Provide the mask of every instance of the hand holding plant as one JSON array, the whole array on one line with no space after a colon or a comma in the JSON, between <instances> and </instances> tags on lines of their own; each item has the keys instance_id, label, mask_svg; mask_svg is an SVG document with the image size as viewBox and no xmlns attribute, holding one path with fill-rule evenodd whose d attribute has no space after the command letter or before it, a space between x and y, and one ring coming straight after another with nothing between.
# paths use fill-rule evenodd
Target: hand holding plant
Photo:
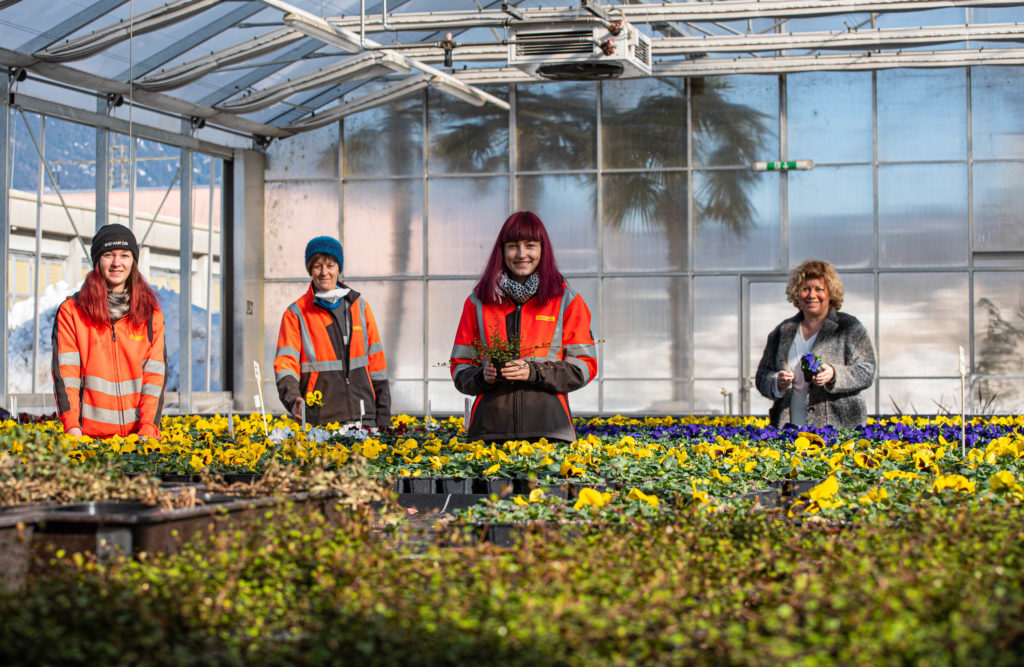
<instances>
[{"instance_id":1,"label":"hand holding plant","mask_svg":"<svg viewBox=\"0 0 1024 667\"><path fill-rule=\"evenodd\" d=\"M805 381L809 383L813 380L814 376L823 370L823 364L818 356L810 353L802 355L801 360L801 368L803 372Z\"/></svg>"}]
</instances>

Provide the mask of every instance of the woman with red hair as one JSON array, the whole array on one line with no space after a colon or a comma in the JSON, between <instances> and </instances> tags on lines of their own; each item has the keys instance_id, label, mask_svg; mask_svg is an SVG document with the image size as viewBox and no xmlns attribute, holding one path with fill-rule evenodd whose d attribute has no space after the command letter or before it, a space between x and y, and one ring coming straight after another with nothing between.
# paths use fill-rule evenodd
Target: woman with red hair
<instances>
[{"instance_id":1,"label":"woman with red hair","mask_svg":"<svg viewBox=\"0 0 1024 667\"><path fill-rule=\"evenodd\" d=\"M510 216L501 228L482 276L465 303L451 355L451 375L458 391L476 397L467 427L468 438L492 441L544 438L571 441L576 438L566 393L583 387L597 375L596 349L590 328L590 312L581 296L571 289L558 269L550 239L542 222L533 212L521 211Z\"/></svg>"},{"instance_id":2,"label":"woman with red hair","mask_svg":"<svg viewBox=\"0 0 1024 667\"><path fill-rule=\"evenodd\" d=\"M100 227L93 239L90 253L95 268L87 274L80 291L64 301L58 310L53 329L53 355L52 370L58 413L67 434L102 438L133 433L158 439L165 387L166 362L163 318L156 294L138 271L138 244L131 230L117 223Z\"/></svg>"}]
</instances>

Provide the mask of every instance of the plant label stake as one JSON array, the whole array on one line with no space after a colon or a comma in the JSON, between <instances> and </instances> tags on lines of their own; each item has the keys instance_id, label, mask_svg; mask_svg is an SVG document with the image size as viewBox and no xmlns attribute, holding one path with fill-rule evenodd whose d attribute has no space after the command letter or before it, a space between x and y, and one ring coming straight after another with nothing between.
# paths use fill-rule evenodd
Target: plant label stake
<instances>
[{"instance_id":1,"label":"plant label stake","mask_svg":"<svg viewBox=\"0 0 1024 667\"><path fill-rule=\"evenodd\" d=\"M20 417L18 409L17 397L12 395L10 398L11 415L16 422L20 424Z\"/></svg>"},{"instance_id":2,"label":"plant label stake","mask_svg":"<svg viewBox=\"0 0 1024 667\"><path fill-rule=\"evenodd\" d=\"M470 419L470 399L465 397L464 402L464 428L468 433L468 427Z\"/></svg>"},{"instance_id":3,"label":"plant label stake","mask_svg":"<svg viewBox=\"0 0 1024 667\"><path fill-rule=\"evenodd\" d=\"M966 364L964 348L959 345L958 368L961 379L961 439L962 457L966 459L965 416L965 394Z\"/></svg>"},{"instance_id":4,"label":"plant label stake","mask_svg":"<svg viewBox=\"0 0 1024 667\"><path fill-rule=\"evenodd\" d=\"M427 404L427 408L425 420L426 424L425 424L427 431L431 430L432 426L431 419L431 403L428 398Z\"/></svg>"},{"instance_id":5,"label":"plant label stake","mask_svg":"<svg viewBox=\"0 0 1024 667\"><path fill-rule=\"evenodd\" d=\"M262 383L260 369L258 362L254 359L254 371L258 392L258 407L262 414L264 424L265 436L269 438L269 432L262 389Z\"/></svg>"},{"instance_id":6,"label":"plant label stake","mask_svg":"<svg viewBox=\"0 0 1024 667\"><path fill-rule=\"evenodd\" d=\"M233 409L228 409L228 425L229 435L232 442L235 442L235 437L233 423Z\"/></svg>"},{"instance_id":7,"label":"plant label stake","mask_svg":"<svg viewBox=\"0 0 1024 667\"><path fill-rule=\"evenodd\" d=\"M365 408L364 404L364 400L360 399L360 428L362 428L364 424Z\"/></svg>"}]
</instances>

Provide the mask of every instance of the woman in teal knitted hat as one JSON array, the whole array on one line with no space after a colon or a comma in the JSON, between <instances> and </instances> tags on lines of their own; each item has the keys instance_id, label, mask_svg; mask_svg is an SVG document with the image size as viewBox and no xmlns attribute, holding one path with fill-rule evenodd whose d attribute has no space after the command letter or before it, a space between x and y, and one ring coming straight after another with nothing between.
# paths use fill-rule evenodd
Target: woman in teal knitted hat
<instances>
[{"instance_id":1,"label":"woman in teal knitted hat","mask_svg":"<svg viewBox=\"0 0 1024 667\"><path fill-rule=\"evenodd\" d=\"M304 409L307 422L320 425L335 423L342 425L359 424L368 428L390 427L390 391L383 345L371 307L362 296L340 281L344 257L341 244L332 237L318 236L308 242L305 252L305 267L312 281L305 294L287 308L282 318L274 364L275 378L280 398L293 417L300 419Z\"/></svg>"}]
</instances>

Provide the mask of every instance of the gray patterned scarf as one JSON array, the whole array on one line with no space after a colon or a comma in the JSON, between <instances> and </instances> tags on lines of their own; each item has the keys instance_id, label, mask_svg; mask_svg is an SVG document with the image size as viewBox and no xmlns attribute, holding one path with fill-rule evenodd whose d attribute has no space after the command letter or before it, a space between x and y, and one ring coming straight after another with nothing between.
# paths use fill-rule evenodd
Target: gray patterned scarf
<instances>
[{"instance_id":1,"label":"gray patterned scarf","mask_svg":"<svg viewBox=\"0 0 1024 667\"><path fill-rule=\"evenodd\" d=\"M499 282L499 288L505 292L511 299L520 304L524 303L535 295L539 286L539 272L535 272L528 277L524 283L517 282L509 277L507 273L502 273Z\"/></svg>"},{"instance_id":2,"label":"gray patterned scarf","mask_svg":"<svg viewBox=\"0 0 1024 667\"><path fill-rule=\"evenodd\" d=\"M108 290L107 299L108 310L111 322L115 322L129 312L130 308L130 292L127 289L119 291L112 291Z\"/></svg>"}]
</instances>

